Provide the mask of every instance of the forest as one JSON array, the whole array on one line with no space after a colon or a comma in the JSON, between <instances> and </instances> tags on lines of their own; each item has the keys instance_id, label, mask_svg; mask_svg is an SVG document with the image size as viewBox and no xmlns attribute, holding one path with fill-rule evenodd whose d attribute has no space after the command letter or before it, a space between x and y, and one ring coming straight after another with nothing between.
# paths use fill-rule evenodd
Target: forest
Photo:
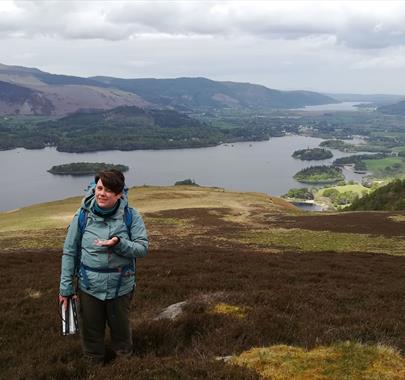
<instances>
[{"instance_id":1,"label":"forest","mask_svg":"<svg viewBox=\"0 0 405 380\"><path fill-rule=\"evenodd\" d=\"M318 184L327 183L332 183L344 180L344 176L341 169L337 167L331 166L321 165L323 166L313 166L301 170L294 175L294 179L300 182L305 183L314 183L312 184L320 183Z\"/></svg>"},{"instance_id":2,"label":"forest","mask_svg":"<svg viewBox=\"0 0 405 380\"><path fill-rule=\"evenodd\" d=\"M123 172L129 171L129 167L124 165L118 164L97 163L83 162L74 162L76 163L71 163L52 166L53 167L47 171L53 174L64 175L84 175L95 174L101 171L109 170L114 169Z\"/></svg>"},{"instance_id":3,"label":"forest","mask_svg":"<svg viewBox=\"0 0 405 380\"><path fill-rule=\"evenodd\" d=\"M309 161L312 160L322 160L332 158L333 156L332 152L328 150L321 148L313 148L311 149L303 149L294 151L292 155L293 158Z\"/></svg>"},{"instance_id":4,"label":"forest","mask_svg":"<svg viewBox=\"0 0 405 380\"><path fill-rule=\"evenodd\" d=\"M120 150L188 148L215 146L224 143L243 141L263 141L273 137L295 134L328 139L321 144L321 148L337 149L346 152L380 152L389 153L405 149L405 117L400 115L387 115L374 111L336 112L318 114L288 110L213 109L209 111L188 110L183 113L168 109L143 109L136 107L119 107L108 111L93 110L81 111L61 118L38 116L5 116L0 119L0 150L22 147L29 149L41 149L47 146L54 146L58 151L69 152L85 152L115 149ZM357 135L364 140L361 144L355 145L345 140L352 138Z\"/></svg>"},{"instance_id":5,"label":"forest","mask_svg":"<svg viewBox=\"0 0 405 380\"><path fill-rule=\"evenodd\" d=\"M220 128L172 110L145 110L135 107L120 107L109 111L85 112L78 113L59 119L51 119L47 120L32 118L30 123L19 122L19 118L3 118L0 122L0 150L12 149L18 147L23 147L27 149L41 149L47 146L55 146L58 151L65 152L85 152L109 150L165 149L180 148L192 148L214 146L226 142L268 140L274 133L272 129L253 124L247 127Z\"/></svg>"},{"instance_id":6,"label":"forest","mask_svg":"<svg viewBox=\"0 0 405 380\"><path fill-rule=\"evenodd\" d=\"M356 198L347 210L353 211L368 210L386 210L390 211L397 210L405 210L405 180L398 179L391 182L360 198Z\"/></svg>"}]
</instances>

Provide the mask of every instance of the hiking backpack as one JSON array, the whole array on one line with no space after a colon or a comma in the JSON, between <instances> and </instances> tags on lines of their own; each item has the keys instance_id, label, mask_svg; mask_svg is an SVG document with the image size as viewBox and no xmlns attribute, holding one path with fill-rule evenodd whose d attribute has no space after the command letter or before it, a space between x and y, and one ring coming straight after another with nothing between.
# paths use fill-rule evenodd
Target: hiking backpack
<instances>
[{"instance_id":1,"label":"hiking backpack","mask_svg":"<svg viewBox=\"0 0 405 380\"><path fill-rule=\"evenodd\" d=\"M87 289L91 289L86 271L91 271L101 273L120 273L120 274L114 298L117 298L122 281L122 277L126 276L135 275L135 270L136 258L133 258L129 264L115 268L96 268L90 267L82 263L81 258L81 242L87 224L88 212L85 208L81 207L78 216L78 229L80 236L79 254L76 256L75 269L75 275L79 281L80 275L81 275L84 285ZM126 226L129 239L132 240L131 228L133 219L132 208L126 204L124 210L124 222ZM96 184L93 180L88 186L87 191L88 195L94 194ZM127 195L128 191L128 187L124 187L124 194Z\"/></svg>"}]
</instances>

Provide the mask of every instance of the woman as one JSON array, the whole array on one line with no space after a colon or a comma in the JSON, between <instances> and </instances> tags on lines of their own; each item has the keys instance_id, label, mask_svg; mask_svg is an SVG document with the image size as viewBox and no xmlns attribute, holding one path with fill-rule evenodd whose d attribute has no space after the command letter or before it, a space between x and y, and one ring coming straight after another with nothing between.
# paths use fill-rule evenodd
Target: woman
<instances>
[{"instance_id":1,"label":"woman","mask_svg":"<svg viewBox=\"0 0 405 380\"><path fill-rule=\"evenodd\" d=\"M148 248L148 240L145 227L141 217L135 209L129 207L124 193L125 179L121 172L114 170L100 172L95 178L95 186L84 199L81 206L76 213L70 225L64 245L62 261L59 302L67 306L68 297L75 294L73 285L74 277L78 272L79 283L80 323L83 353L90 362L103 363L105 355L105 346L104 339L106 322L110 328L112 347L117 356L130 356L132 352L132 338L129 317L130 304L135 284L135 258L146 256Z\"/></svg>"}]
</instances>

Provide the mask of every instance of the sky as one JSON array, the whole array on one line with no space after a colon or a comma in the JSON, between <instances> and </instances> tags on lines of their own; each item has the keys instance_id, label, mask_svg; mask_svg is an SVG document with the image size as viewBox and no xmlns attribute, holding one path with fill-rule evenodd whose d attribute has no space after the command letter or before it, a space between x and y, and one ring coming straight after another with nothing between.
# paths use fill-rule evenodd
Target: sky
<instances>
[{"instance_id":1,"label":"sky","mask_svg":"<svg viewBox=\"0 0 405 380\"><path fill-rule=\"evenodd\" d=\"M146 78L205 77L210 79L254 83L281 90L309 90L327 93L405 94L405 1L157 1L40 0L35 1L0 0L0 63L38 68L46 72L87 77L99 75L127 78Z\"/></svg>"}]
</instances>

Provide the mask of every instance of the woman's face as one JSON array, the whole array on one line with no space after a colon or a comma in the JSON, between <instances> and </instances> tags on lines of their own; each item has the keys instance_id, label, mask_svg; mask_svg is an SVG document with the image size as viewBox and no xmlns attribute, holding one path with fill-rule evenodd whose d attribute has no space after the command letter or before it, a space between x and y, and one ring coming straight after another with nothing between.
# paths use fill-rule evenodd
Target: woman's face
<instances>
[{"instance_id":1,"label":"woman's face","mask_svg":"<svg viewBox=\"0 0 405 380\"><path fill-rule=\"evenodd\" d=\"M96 201L99 207L107 209L114 207L115 203L118 201L122 194L122 193L115 194L114 192L104 186L101 180L102 179L99 179L96 185L95 191L95 195Z\"/></svg>"}]
</instances>

